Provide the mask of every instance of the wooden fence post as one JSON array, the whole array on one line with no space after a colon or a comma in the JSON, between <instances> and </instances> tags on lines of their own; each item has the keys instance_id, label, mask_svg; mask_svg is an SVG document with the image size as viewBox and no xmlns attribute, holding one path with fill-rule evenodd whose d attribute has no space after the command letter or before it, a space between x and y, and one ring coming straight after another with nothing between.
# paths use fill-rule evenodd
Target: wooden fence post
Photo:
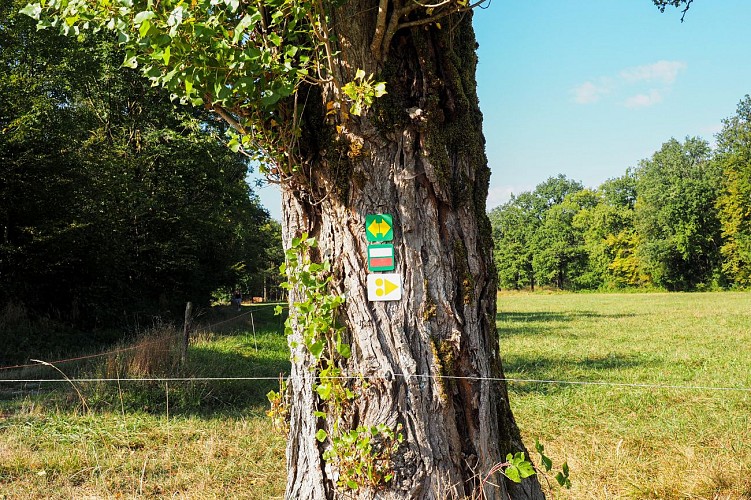
<instances>
[{"instance_id":1,"label":"wooden fence post","mask_svg":"<svg viewBox=\"0 0 751 500\"><path fill-rule=\"evenodd\" d=\"M192 302L187 302L185 311L184 322L183 340L181 352L181 365L184 367L187 361L187 354L189 342L189 338L191 322L192 310Z\"/></svg>"}]
</instances>

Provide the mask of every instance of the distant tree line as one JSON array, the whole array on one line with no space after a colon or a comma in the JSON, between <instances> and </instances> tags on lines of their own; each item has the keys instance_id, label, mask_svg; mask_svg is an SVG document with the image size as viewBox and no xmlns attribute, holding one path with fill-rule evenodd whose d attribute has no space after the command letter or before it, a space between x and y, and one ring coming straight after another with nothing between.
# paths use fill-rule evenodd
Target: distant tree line
<instances>
[{"instance_id":1,"label":"distant tree line","mask_svg":"<svg viewBox=\"0 0 751 500\"><path fill-rule=\"evenodd\" d=\"M17 12L25 2L11 1L0 5L0 311L9 304L20 305L30 315L47 317L83 329L123 325L180 312L188 300L207 305L214 289L242 287L244 293L259 295L276 285L281 251L280 227L262 206L245 181L249 166L245 157L231 152L221 141L225 127L205 111L176 105L163 90L151 87L137 72L120 66L125 55L118 51L116 41L103 35L89 37L82 45L51 30L36 31L35 21ZM15 338L13 343L0 342L15 353L22 339ZM0 317L0 329L10 330Z\"/></svg>"},{"instance_id":2,"label":"distant tree line","mask_svg":"<svg viewBox=\"0 0 751 500\"><path fill-rule=\"evenodd\" d=\"M735 115L725 120L714 149L702 138L687 138L682 142L671 138L659 150L620 177L606 181L594 190L562 175L547 180L530 192L524 192L490 212L495 244L495 256L501 289L518 289L542 286L573 290L614 289L632 287L652 287L675 291L727 288L747 288L751 286L751 98L747 95L739 104Z\"/></svg>"}]
</instances>

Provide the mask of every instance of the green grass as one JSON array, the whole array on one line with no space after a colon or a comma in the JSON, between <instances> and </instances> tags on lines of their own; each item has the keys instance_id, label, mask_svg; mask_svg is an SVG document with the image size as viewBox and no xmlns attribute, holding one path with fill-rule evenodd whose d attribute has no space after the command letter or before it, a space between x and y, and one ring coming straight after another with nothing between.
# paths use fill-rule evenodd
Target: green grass
<instances>
[{"instance_id":1,"label":"green grass","mask_svg":"<svg viewBox=\"0 0 751 500\"><path fill-rule=\"evenodd\" d=\"M88 412L70 386L0 387L0 498L167 497L192 498L280 498L284 492L284 438L270 429L265 393L277 385L273 382L231 382L80 384ZM571 467L572 490L552 489L553 499L646 498L751 499L751 393L697 389L646 388L529 383L509 383L512 408L530 449L538 437L558 467L566 459ZM586 381L683 386L751 387L751 293L672 294L500 294L498 322L506 375L513 378ZM176 375L215 377L272 376L288 371L287 350L279 319L267 309L254 312L255 336L249 318L225 308L201 320L214 328L200 328L191 345L188 367L180 368ZM92 369L104 373L105 367L87 364L82 368L64 367L79 376Z\"/></svg>"},{"instance_id":2,"label":"green grass","mask_svg":"<svg viewBox=\"0 0 751 500\"><path fill-rule=\"evenodd\" d=\"M528 383L509 384L511 406L527 443L539 437L557 463L567 460L571 468L573 486L570 491L554 490L555 498L751 498L751 392L698 389L674 389ZM506 377L547 380L592 381L679 386L751 387L751 293L706 293L692 294L500 294L498 322Z\"/></svg>"},{"instance_id":3,"label":"green grass","mask_svg":"<svg viewBox=\"0 0 751 500\"><path fill-rule=\"evenodd\" d=\"M86 402L86 408L70 386L46 383L32 388L0 386L0 499L21 498L238 498L261 499L283 497L285 484L284 437L270 428L265 393L279 385L272 381L160 382L82 383L77 385ZM217 328L200 328L191 345L188 365L169 376L214 377L274 377L289 370L286 341L269 309L258 309L254 311L255 336L249 315L241 316L227 308L202 319L204 324L222 322ZM64 366L65 370L80 377L90 375L91 362L81 367ZM104 375L110 360L93 367L94 375ZM159 342L147 345L147 350L160 346Z\"/></svg>"}]
</instances>

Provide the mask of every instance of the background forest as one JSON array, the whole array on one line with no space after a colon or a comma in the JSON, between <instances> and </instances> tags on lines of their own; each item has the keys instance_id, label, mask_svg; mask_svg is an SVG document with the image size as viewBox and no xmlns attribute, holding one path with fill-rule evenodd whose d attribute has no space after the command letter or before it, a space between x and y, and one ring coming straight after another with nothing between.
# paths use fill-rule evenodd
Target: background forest
<instances>
[{"instance_id":1,"label":"background forest","mask_svg":"<svg viewBox=\"0 0 751 500\"><path fill-rule=\"evenodd\" d=\"M106 35L88 37L83 44L49 30L37 31L35 20L18 13L25 2L0 3L0 263L0 361L15 361L52 345L79 344L84 345L113 340L159 318L167 320L182 312L187 300L206 307L213 293L237 288L250 295L272 294L282 256L279 224L272 220L246 182L247 158L231 152L221 140L224 125L204 111L176 105L162 89L150 87L136 71L121 67L123 55Z\"/></svg>"},{"instance_id":2,"label":"background forest","mask_svg":"<svg viewBox=\"0 0 751 500\"><path fill-rule=\"evenodd\" d=\"M701 138L671 139L659 150L620 177L606 181L596 189L584 188L582 184L563 175L548 179L530 192L524 192L490 212L495 244L495 259L499 274L499 286L504 289L533 288L543 286L574 290L653 288L680 291L751 287L751 98L747 95L739 104L735 115L723 121L724 127L716 138L716 148Z\"/></svg>"}]
</instances>

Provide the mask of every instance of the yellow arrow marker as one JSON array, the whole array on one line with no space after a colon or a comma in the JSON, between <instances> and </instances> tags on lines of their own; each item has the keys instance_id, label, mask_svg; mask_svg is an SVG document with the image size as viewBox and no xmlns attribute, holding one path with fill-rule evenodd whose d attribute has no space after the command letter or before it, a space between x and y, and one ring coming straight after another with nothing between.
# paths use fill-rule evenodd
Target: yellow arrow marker
<instances>
[{"instance_id":1,"label":"yellow arrow marker","mask_svg":"<svg viewBox=\"0 0 751 500\"><path fill-rule=\"evenodd\" d=\"M388 280L384 279L376 279L376 284L379 288L376 291L376 295L381 296L388 295L400 286Z\"/></svg>"},{"instance_id":2,"label":"yellow arrow marker","mask_svg":"<svg viewBox=\"0 0 751 500\"><path fill-rule=\"evenodd\" d=\"M384 236L390 231L391 227L385 220L378 221L374 219L368 227L369 232L374 236L378 236L379 235Z\"/></svg>"},{"instance_id":3,"label":"yellow arrow marker","mask_svg":"<svg viewBox=\"0 0 751 500\"><path fill-rule=\"evenodd\" d=\"M401 300L402 296L402 276L398 273L382 274L367 274L367 297L369 301L394 301Z\"/></svg>"}]
</instances>

